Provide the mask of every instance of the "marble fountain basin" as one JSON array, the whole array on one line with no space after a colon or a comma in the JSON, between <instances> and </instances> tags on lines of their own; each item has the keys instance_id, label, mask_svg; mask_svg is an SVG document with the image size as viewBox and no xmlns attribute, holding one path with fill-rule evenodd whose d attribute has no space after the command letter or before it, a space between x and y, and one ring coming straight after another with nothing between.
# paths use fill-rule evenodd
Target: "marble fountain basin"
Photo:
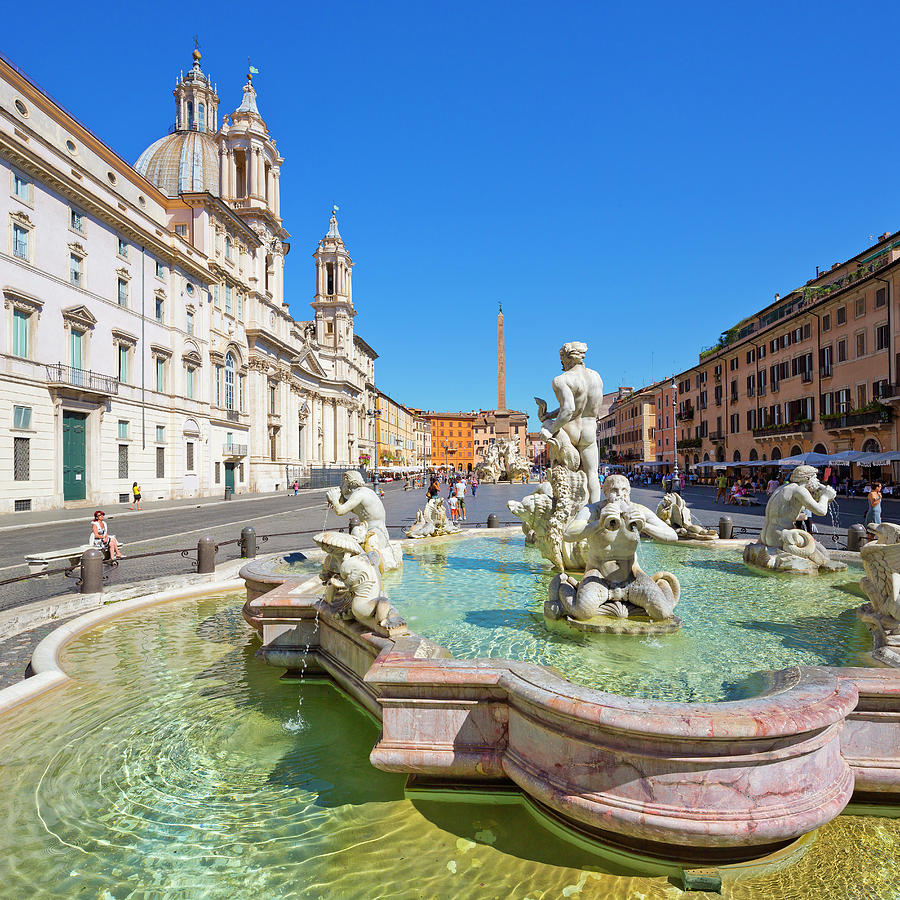
<instances>
[{"instance_id":1,"label":"marble fountain basin","mask_svg":"<svg viewBox=\"0 0 900 900\"><path fill-rule=\"evenodd\" d=\"M379 719L383 730L369 758L378 769L410 775L414 782L507 790L511 782L546 813L600 842L652 857L685 863L736 862L769 854L837 816L850 801L887 806L900 798L900 671L867 667L871 642L856 618L858 569L816 580L763 576L744 569L738 549L642 546L640 562L647 572L665 567L682 579L682 630L672 635L563 635L546 632L541 611L550 574L519 534L499 530L491 535L408 543L403 571L386 578L387 592L409 626L384 637L336 616L321 600L314 553L247 565L241 572L249 592L243 615L262 636L261 656L272 665L329 677Z\"/></svg>"}]
</instances>

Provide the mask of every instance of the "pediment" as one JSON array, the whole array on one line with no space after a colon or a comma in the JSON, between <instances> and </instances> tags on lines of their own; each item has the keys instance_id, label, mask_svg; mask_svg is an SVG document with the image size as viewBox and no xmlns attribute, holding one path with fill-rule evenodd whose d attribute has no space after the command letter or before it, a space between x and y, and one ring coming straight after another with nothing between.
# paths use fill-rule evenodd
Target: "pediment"
<instances>
[{"instance_id":1,"label":"pediment","mask_svg":"<svg viewBox=\"0 0 900 900\"><path fill-rule=\"evenodd\" d=\"M114 341L121 344L136 345L138 341L137 336L122 330L113 328L111 332Z\"/></svg>"},{"instance_id":2,"label":"pediment","mask_svg":"<svg viewBox=\"0 0 900 900\"><path fill-rule=\"evenodd\" d=\"M327 373L321 363L312 349L307 347L298 354L292 361L292 366L296 366L314 376L320 378L328 378Z\"/></svg>"},{"instance_id":3,"label":"pediment","mask_svg":"<svg viewBox=\"0 0 900 900\"><path fill-rule=\"evenodd\" d=\"M76 305L60 310L64 321L89 328L93 328L97 324L97 319L85 305Z\"/></svg>"}]
</instances>

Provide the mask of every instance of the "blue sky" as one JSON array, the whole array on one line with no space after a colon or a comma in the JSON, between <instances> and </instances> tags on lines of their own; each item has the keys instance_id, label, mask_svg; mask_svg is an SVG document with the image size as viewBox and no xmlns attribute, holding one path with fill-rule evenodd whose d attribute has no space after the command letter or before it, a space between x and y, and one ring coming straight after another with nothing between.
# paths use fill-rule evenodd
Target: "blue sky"
<instances>
[{"instance_id":1,"label":"blue sky","mask_svg":"<svg viewBox=\"0 0 900 900\"><path fill-rule=\"evenodd\" d=\"M307 318L314 288L311 254L325 231L332 202L340 204L339 225L353 257L357 331L378 350L378 386L409 405L443 409L490 407L496 403L495 324L498 300L506 315L508 404L533 413L533 394L547 396L563 340L583 339L607 387L642 384L694 364L699 351L740 318L871 243L870 236L900 227L894 163L898 144L895 63L900 12L889 4L777 3L365 3L92 5L74 17L68 4L44 3L40 18L66 26L38 33L32 7L18 3L5 11L5 54L130 162L174 120L171 90L179 69L189 67L193 33L200 34L204 68L218 83L222 112L238 106L249 55L256 67L260 110L283 155L282 212L293 242L287 265L287 296L296 317Z\"/></svg>"}]
</instances>

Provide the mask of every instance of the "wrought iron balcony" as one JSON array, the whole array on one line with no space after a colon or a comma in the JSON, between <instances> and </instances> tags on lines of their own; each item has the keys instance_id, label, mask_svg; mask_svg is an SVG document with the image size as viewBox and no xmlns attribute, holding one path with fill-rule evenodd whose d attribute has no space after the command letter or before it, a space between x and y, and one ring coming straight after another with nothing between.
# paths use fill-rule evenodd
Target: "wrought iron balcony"
<instances>
[{"instance_id":1,"label":"wrought iron balcony","mask_svg":"<svg viewBox=\"0 0 900 900\"><path fill-rule=\"evenodd\" d=\"M707 438L713 442L717 442L724 441L725 435L722 430L709 431Z\"/></svg>"},{"instance_id":2,"label":"wrought iron balcony","mask_svg":"<svg viewBox=\"0 0 900 900\"><path fill-rule=\"evenodd\" d=\"M873 425L889 424L893 418L893 413L889 408L880 409L861 412L841 414L836 416L823 417L823 427L828 431L865 427Z\"/></svg>"},{"instance_id":3,"label":"wrought iron balcony","mask_svg":"<svg viewBox=\"0 0 900 900\"><path fill-rule=\"evenodd\" d=\"M700 448L702 445L702 438L697 437L680 440L678 442L678 449L689 449Z\"/></svg>"},{"instance_id":4,"label":"wrought iron balcony","mask_svg":"<svg viewBox=\"0 0 900 900\"><path fill-rule=\"evenodd\" d=\"M675 415L676 421L688 421L693 419L695 412L693 405L687 405Z\"/></svg>"},{"instance_id":5,"label":"wrought iron balcony","mask_svg":"<svg viewBox=\"0 0 900 900\"><path fill-rule=\"evenodd\" d=\"M245 444L227 443L223 446L222 456L230 458L237 458L246 457L248 453L248 445Z\"/></svg>"},{"instance_id":6,"label":"wrought iron balcony","mask_svg":"<svg viewBox=\"0 0 900 900\"><path fill-rule=\"evenodd\" d=\"M108 395L118 395L120 381L114 377L58 363L45 366L49 383L71 386L87 392Z\"/></svg>"},{"instance_id":7,"label":"wrought iron balcony","mask_svg":"<svg viewBox=\"0 0 900 900\"><path fill-rule=\"evenodd\" d=\"M812 431L812 422L807 420L788 423L774 424L752 429L753 437L779 436L783 436L800 433L808 433Z\"/></svg>"}]
</instances>

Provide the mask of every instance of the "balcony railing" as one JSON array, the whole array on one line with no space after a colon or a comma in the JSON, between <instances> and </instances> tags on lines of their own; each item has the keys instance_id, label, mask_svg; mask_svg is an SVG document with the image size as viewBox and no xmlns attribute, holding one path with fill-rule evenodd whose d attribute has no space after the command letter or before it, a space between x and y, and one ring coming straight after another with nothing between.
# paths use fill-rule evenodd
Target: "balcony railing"
<instances>
[{"instance_id":1,"label":"balcony railing","mask_svg":"<svg viewBox=\"0 0 900 900\"><path fill-rule=\"evenodd\" d=\"M700 448L702 445L702 438L697 437L680 440L678 442L679 449L689 449Z\"/></svg>"},{"instance_id":2,"label":"balcony railing","mask_svg":"<svg viewBox=\"0 0 900 900\"><path fill-rule=\"evenodd\" d=\"M58 363L46 366L47 378L50 383L67 385L95 393L117 395L119 390L119 380L114 377Z\"/></svg>"},{"instance_id":3,"label":"balcony railing","mask_svg":"<svg viewBox=\"0 0 900 900\"><path fill-rule=\"evenodd\" d=\"M758 437L778 435L784 435L800 433L807 433L812 431L812 422L808 420L803 420L789 423L775 424L752 429L753 437Z\"/></svg>"},{"instance_id":4,"label":"balcony railing","mask_svg":"<svg viewBox=\"0 0 900 900\"><path fill-rule=\"evenodd\" d=\"M686 406L684 409L675 414L676 421L687 421L693 419L695 412L693 406Z\"/></svg>"},{"instance_id":5,"label":"balcony railing","mask_svg":"<svg viewBox=\"0 0 900 900\"><path fill-rule=\"evenodd\" d=\"M874 425L889 424L893 418L893 412L888 409L882 409L863 412L843 414L827 418L823 417L823 427L827 430L836 430Z\"/></svg>"},{"instance_id":6,"label":"balcony railing","mask_svg":"<svg viewBox=\"0 0 900 900\"><path fill-rule=\"evenodd\" d=\"M715 442L722 441L726 438L722 430L716 430L714 431L710 431L708 435L708 440Z\"/></svg>"},{"instance_id":7,"label":"balcony railing","mask_svg":"<svg viewBox=\"0 0 900 900\"><path fill-rule=\"evenodd\" d=\"M246 457L248 453L248 445L245 444L227 443L223 446L223 456L235 458L238 457Z\"/></svg>"}]
</instances>

